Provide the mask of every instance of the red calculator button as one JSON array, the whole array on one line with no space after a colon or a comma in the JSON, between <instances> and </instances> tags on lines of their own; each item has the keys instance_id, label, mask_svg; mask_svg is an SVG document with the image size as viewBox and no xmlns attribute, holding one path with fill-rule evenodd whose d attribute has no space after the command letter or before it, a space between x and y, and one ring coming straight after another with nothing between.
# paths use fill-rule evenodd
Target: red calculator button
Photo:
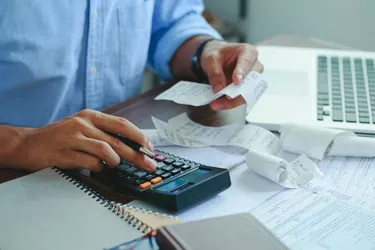
<instances>
[{"instance_id":1,"label":"red calculator button","mask_svg":"<svg viewBox=\"0 0 375 250\"><path fill-rule=\"evenodd\" d=\"M157 155L153 158L155 158L155 160L160 161L165 161L163 160L167 159L167 157L163 155Z\"/></svg>"}]
</instances>

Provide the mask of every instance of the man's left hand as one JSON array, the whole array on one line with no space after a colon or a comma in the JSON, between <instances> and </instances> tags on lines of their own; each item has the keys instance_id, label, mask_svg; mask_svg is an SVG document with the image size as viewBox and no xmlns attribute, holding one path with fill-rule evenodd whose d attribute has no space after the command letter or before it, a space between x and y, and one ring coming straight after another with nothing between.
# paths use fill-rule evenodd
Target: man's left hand
<instances>
[{"instance_id":1,"label":"man's left hand","mask_svg":"<svg viewBox=\"0 0 375 250\"><path fill-rule=\"evenodd\" d=\"M263 65L258 60L258 53L256 48L250 44L238 43L230 43L223 41L213 40L206 44L202 53L200 62L203 69L207 76L215 94L231 83L240 84L249 72L254 71L261 73L263 72ZM230 99L223 97L211 103L212 110L222 110L231 109L245 103L244 99L240 96L234 99Z\"/></svg>"}]
</instances>

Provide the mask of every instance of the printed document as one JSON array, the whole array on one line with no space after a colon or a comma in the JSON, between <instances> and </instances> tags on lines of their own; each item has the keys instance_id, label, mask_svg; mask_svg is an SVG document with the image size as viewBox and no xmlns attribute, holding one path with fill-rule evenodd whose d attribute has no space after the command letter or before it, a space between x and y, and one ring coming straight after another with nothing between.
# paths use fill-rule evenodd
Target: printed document
<instances>
[{"instance_id":1,"label":"printed document","mask_svg":"<svg viewBox=\"0 0 375 250\"><path fill-rule=\"evenodd\" d=\"M214 94L211 86L206 84L192 82L182 81L176 84L156 97L155 100L166 100L173 101L180 104L196 106L201 106L206 105L215 100L225 95L226 97L235 98L241 95L247 104L247 111L249 112L267 88L267 83L262 75L254 71L249 73L239 85L232 83L218 93Z\"/></svg>"},{"instance_id":2,"label":"printed document","mask_svg":"<svg viewBox=\"0 0 375 250\"><path fill-rule=\"evenodd\" d=\"M191 120L186 113L184 113L170 119L168 123L152 117L155 126L160 136L164 139L172 144L187 147L205 147L213 145L216 146L234 146L250 150L247 154L247 164L248 168L261 175L285 187L292 188L298 188L306 184L315 177L320 177L322 174L312 160L303 155L294 158L292 162L283 159L278 156L282 150L278 136L263 128L250 124L244 125L234 124L218 127L210 127L201 125Z\"/></svg>"},{"instance_id":3,"label":"printed document","mask_svg":"<svg viewBox=\"0 0 375 250\"><path fill-rule=\"evenodd\" d=\"M252 214L257 218L289 247L294 250L310 249L335 250L335 249L346 250L358 249L365 250L374 249L375 245L375 214L357 205L354 199L348 196L344 196L338 193L328 192L314 192L309 190L299 189L285 190L267 199L263 204L252 210Z\"/></svg>"}]
</instances>

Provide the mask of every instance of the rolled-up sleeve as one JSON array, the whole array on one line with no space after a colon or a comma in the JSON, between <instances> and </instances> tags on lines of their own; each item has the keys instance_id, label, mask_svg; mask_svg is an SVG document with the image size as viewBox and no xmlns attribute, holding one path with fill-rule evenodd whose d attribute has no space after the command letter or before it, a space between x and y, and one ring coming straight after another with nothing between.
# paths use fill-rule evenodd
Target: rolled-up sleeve
<instances>
[{"instance_id":1,"label":"rolled-up sleeve","mask_svg":"<svg viewBox=\"0 0 375 250\"><path fill-rule=\"evenodd\" d=\"M148 57L148 66L160 75L159 76L164 80L168 80L172 78L169 65L172 57L178 48L189 38L199 35L208 35L217 38L221 38L220 34L208 24L201 14L204 8L203 2L200 0L157 0L155 3L153 18L151 42Z\"/></svg>"}]
</instances>

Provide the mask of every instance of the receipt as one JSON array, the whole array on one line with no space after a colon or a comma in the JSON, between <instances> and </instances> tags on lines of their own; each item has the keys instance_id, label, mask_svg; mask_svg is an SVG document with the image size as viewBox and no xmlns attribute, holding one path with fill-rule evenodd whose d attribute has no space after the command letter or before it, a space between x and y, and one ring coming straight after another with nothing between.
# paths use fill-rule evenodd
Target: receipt
<instances>
[{"instance_id":1,"label":"receipt","mask_svg":"<svg viewBox=\"0 0 375 250\"><path fill-rule=\"evenodd\" d=\"M297 124L284 124L279 131L281 134L281 145L284 150L299 154L305 154L310 157L315 159L322 160L325 155L336 156L372 157L375 157L375 138L359 137L354 133L350 131L313 126Z\"/></svg>"},{"instance_id":2,"label":"receipt","mask_svg":"<svg viewBox=\"0 0 375 250\"><path fill-rule=\"evenodd\" d=\"M306 184L314 178L322 175L315 163L307 157L303 155L290 162L276 156L281 149L280 139L274 134L269 131L257 126L249 124L245 125L234 124L218 127L210 127L201 125L189 119L186 112L170 119L167 123L158 119L153 117L152 119L159 134L167 141L177 145L188 147L219 146L236 146L250 150L246 156L248 168L255 172L287 188L298 188Z\"/></svg>"},{"instance_id":3,"label":"receipt","mask_svg":"<svg viewBox=\"0 0 375 250\"><path fill-rule=\"evenodd\" d=\"M147 136L153 145L154 146L158 147L163 146L169 146L174 145L174 144L166 140L162 137L161 137L157 131L158 130L152 129L142 129L143 134ZM156 123L158 123L157 121Z\"/></svg>"},{"instance_id":4,"label":"receipt","mask_svg":"<svg viewBox=\"0 0 375 250\"><path fill-rule=\"evenodd\" d=\"M206 143L204 144L219 146L228 145L227 143L232 135L239 129L241 125L237 124L232 124L219 127L211 127L202 125L195 122L190 119L186 113L183 113L173 118L168 121L169 128L181 136L196 141L200 141Z\"/></svg>"},{"instance_id":5,"label":"receipt","mask_svg":"<svg viewBox=\"0 0 375 250\"><path fill-rule=\"evenodd\" d=\"M221 146L235 146L248 149L247 160L248 167L257 173L285 187L292 188L298 188L315 178L323 176L316 165L310 158L319 160L323 159L325 155L340 156L350 156L375 157L375 138L368 138L358 137L352 132L341 130L295 124L284 124L280 129L280 138L271 132L260 127L250 124L242 125L236 124L232 124L219 127L210 127L201 125L189 119L185 112L169 120L168 123L153 118L154 123L159 133L164 139L173 144L188 147ZM291 161L278 157L282 152L288 152L296 154L301 156Z\"/></svg>"},{"instance_id":6,"label":"receipt","mask_svg":"<svg viewBox=\"0 0 375 250\"><path fill-rule=\"evenodd\" d=\"M280 149L280 141L278 137L274 134L260 127L255 125L247 124L247 125L240 127L235 133L231 135L227 143L228 145L237 146L249 149L254 149L274 155L278 153Z\"/></svg>"},{"instance_id":7,"label":"receipt","mask_svg":"<svg viewBox=\"0 0 375 250\"><path fill-rule=\"evenodd\" d=\"M275 153L280 149L278 137L269 131L258 126L248 124L246 125L233 124L217 127L204 126L193 121L192 122L185 112L173 118L168 121L168 128L170 133L177 134L183 138L202 143L206 145L221 146L236 146L248 149L252 148L260 151L264 151L270 153Z\"/></svg>"},{"instance_id":8,"label":"receipt","mask_svg":"<svg viewBox=\"0 0 375 250\"><path fill-rule=\"evenodd\" d=\"M168 123L165 122L158 119L152 116L152 120L160 136L167 141L175 145L187 147L201 147L208 146L206 144L191 140L192 139L185 138L181 136L177 133L171 129L169 127Z\"/></svg>"},{"instance_id":9,"label":"receipt","mask_svg":"<svg viewBox=\"0 0 375 250\"><path fill-rule=\"evenodd\" d=\"M218 93L214 94L210 85L197 83L194 82L182 81L176 84L156 97L155 100L166 100L173 101L180 104L196 106L201 106L206 105L215 100L225 95L232 98L242 96L247 104L247 111L249 112L267 88L267 83L262 75L256 72L250 72L240 84L236 85L233 83L229 85Z\"/></svg>"},{"instance_id":10,"label":"receipt","mask_svg":"<svg viewBox=\"0 0 375 250\"><path fill-rule=\"evenodd\" d=\"M281 158L262 152L251 150L249 150L246 159L247 167L258 174L279 184L287 188L301 188L301 186L307 184L313 179L317 177L322 177L323 173L319 169L316 164L304 155L299 156L294 161L288 162Z\"/></svg>"}]
</instances>

